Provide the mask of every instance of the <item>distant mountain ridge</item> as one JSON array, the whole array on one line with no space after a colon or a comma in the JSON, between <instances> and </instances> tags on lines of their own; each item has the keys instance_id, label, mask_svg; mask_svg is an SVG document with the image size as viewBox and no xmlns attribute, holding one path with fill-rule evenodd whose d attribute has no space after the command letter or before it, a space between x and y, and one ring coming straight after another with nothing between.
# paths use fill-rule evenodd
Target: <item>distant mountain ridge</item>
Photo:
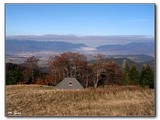
<instances>
[{"instance_id":1,"label":"distant mountain ridge","mask_svg":"<svg viewBox=\"0 0 160 120\"><path fill-rule=\"evenodd\" d=\"M111 55L107 57L112 58L116 58L114 59L121 58L127 58L137 63L141 63L151 61L155 60L154 59L154 57L143 54L136 54L134 55Z\"/></svg>"},{"instance_id":2,"label":"distant mountain ridge","mask_svg":"<svg viewBox=\"0 0 160 120\"><path fill-rule=\"evenodd\" d=\"M142 67L144 64L149 64L153 69L155 66L154 67L155 63L154 59L150 61L147 60L139 63L140 62L136 62L126 57L120 58L122 57L117 58L111 57L108 58L108 56L106 61L109 62L113 61L114 62L118 64L120 68L124 71L125 67L125 63L127 62L130 68L134 65L136 66L139 71L140 71ZM93 59L92 59L88 61L91 63L95 63L97 61Z\"/></svg>"},{"instance_id":3,"label":"distant mountain ridge","mask_svg":"<svg viewBox=\"0 0 160 120\"><path fill-rule=\"evenodd\" d=\"M154 56L154 52L155 48L154 46L154 42L150 41L152 42L148 42L138 43L134 42L127 44L123 45L117 44L119 45L104 45L97 47L97 50L100 52L104 52L105 50L106 54L108 53L114 55L114 54L119 55L117 54L121 55L125 55L138 54L144 54L152 56Z\"/></svg>"},{"instance_id":4,"label":"distant mountain ridge","mask_svg":"<svg viewBox=\"0 0 160 120\"><path fill-rule=\"evenodd\" d=\"M8 51L19 52L19 51L23 52L21 51L25 52L40 51L63 51L61 52L66 51L72 51L76 49L79 49L83 47L88 47L84 44L74 44L66 42L52 41L41 41L25 40L6 40L6 49L7 53Z\"/></svg>"},{"instance_id":5,"label":"distant mountain ridge","mask_svg":"<svg viewBox=\"0 0 160 120\"><path fill-rule=\"evenodd\" d=\"M88 46L93 47L97 47L103 45L124 44L122 45L134 42L140 43L141 42L145 42L154 41L154 37L149 35L87 35L85 36L81 35L67 34L69 35L59 34L45 34L43 35L16 35L6 36L6 39L9 40L26 40L43 41L57 41L73 43L75 44L82 43L86 44Z\"/></svg>"},{"instance_id":6,"label":"distant mountain ridge","mask_svg":"<svg viewBox=\"0 0 160 120\"><path fill-rule=\"evenodd\" d=\"M101 53L107 55L132 55L143 54L151 56L154 56L155 54L155 50L154 43L153 41L149 42L145 42L139 43L134 42L127 44L123 45L119 44L115 45L105 45L99 46L94 49L89 49L89 46L88 46L84 44L75 44L67 42L53 41L43 41L25 40L6 40L6 54L9 53L27 52L46 51L53 51L54 53L65 52L69 51L72 52L84 52L84 50L86 54L87 52L94 53Z\"/></svg>"}]
</instances>

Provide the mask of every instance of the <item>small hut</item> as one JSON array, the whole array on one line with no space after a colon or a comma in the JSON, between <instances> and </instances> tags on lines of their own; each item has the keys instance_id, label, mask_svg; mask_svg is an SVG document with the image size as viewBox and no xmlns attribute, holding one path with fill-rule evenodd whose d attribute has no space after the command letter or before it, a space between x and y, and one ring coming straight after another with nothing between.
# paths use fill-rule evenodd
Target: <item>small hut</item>
<instances>
[{"instance_id":1,"label":"small hut","mask_svg":"<svg viewBox=\"0 0 160 120\"><path fill-rule=\"evenodd\" d=\"M56 88L61 89L83 89L83 87L82 86L76 78L64 78L61 82L56 85Z\"/></svg>"}]
</instances>

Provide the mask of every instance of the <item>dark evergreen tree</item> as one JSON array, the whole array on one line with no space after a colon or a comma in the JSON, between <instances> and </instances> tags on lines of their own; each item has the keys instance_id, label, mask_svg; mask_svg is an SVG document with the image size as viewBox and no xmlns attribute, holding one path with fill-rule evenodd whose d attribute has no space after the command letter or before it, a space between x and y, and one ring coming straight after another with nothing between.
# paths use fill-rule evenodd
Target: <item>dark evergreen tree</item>
<instances>
[{"instance_id":1,"label":"dark evergreen tree","mask_svg":"<svg viewBox=\"0 0 160 120\"><path fill-rule=\"evenodd\" d=\"M154 88L154 73L152 69L149 65L143 65L141 72L140 81L140 86L142 87L149 86L150 88Z\"/></svg>"},{"instance_id":2,"label":"dark evergreen tree","mask_svg":"<svg viewBox=\"0 0 160 120\"><path fill-rule=\"evenodd\" d=\"M155 86L154 81L154 71L152 69L151 78L149 82L149 88L154 88L154 84Z\"/></svg>"},{"instance_id":3,"label":"dark evergreen tree","mask_svg":"<svg viewBox=\"0 0 160 120\"><path fill-rule=\"evenodd\" d=\"M21 69L18 65L14 64L7 64L6 67L6 85L13 85L18 83L19 82L23 81L22 67Z\"/></svg>"},{"instance_id":4,"label":"dark evergreen tree","mask_svg":"<svg viewBox=\"0 0 160 120\"><path fill-rule=\"evenodd\" d=\"M141 70L140 79L139 83L141 87L145 87L147 84L146 75L145 77L146 73L146 69L145 65L143 65Z\"/></svg>"},{"instance_id":5,"label":"dark evergreen tree","mask_svg":"<svg viewBox=\"0 0 160 120\"><path fill-rule=\"evenodd\" d=\"M124 77L123 84L125 85L129 85L130 83L130 70L127 60L125 64Z\"/></svg>"},{"instance_id":6,"label":"dark evergreen tree","mask_svg":"<svg viewBox=\"0 0 160 120\"><path fill-rule=\"evenodd\" d=\"M139 84L139 78L140 80L139 72L136 67L136 65L134 65L131 67L130 74L130 79L132 84L137 85Z\"/></svg>"},{"instance_id":7,"label":"dark evergreen tree","mask_svg":"<svg viewBox=\"0 0 160 120\"><path fill-rule=\"evenodd\" d=\"M146 73L147 75L146 76L148 80L146 81L148 81L148 85L150 88L154 88L154 73L152 68L148 65L146 67Z\"/></svg>"}]
</instances>

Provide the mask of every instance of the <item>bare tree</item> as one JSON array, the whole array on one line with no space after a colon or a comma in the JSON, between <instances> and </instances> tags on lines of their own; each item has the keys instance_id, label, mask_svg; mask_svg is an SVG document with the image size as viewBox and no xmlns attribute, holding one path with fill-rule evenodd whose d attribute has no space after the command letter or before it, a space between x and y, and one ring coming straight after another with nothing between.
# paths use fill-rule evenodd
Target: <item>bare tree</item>
<instances>
[{"instance_id":1,"label":"bare tree","mask_svg":"<svg viewBox=\"0 0 160 120\"><path fill-rule=\"evenodd\" d=\"M25 81L25 83L29 84L35 82L35 76L38 71L38 62L39 60L34 56L30 57L29 57L25 62L26 67L24 71Z\"/></svg>"},{"instance_id":2,"label":"bare tree","mask_svg":"<svg viewBox=\"0 0 160 120\"><path fill-rule=\"evenodd\" d=\"M55 77L54 78L58 79L58 81L59 81L66 77L77 77L77 75L81 75L81 77L83 76L82 69L84 69L84 67L87 63L86 58L85 56L79 53L78 53L67 52L63 53L59 55L55 56L50 60L49 65L51 70L51 74ZM58 75L59 77L56 76Z\"/></svg>"},{"instance_id":3,"label":"bare tree","mask_svg":"<svg viewBox=\"0 0 160 120\"><path fill-rule=\"evenodd\" d=\"M95 61L96 60L95 64L92 65L92 68L95 76L93 80L94 87L97 88L98 84L99 81L101 76L100 77L101 74L104 70L104 65L106 61L106 60L105 56L101 54L96 54L98 55L94 56Z\"/></svg>"},{"instance_id":4,"label":"bare tree","mask_svg":"<svg viewBox=\"0 0 160 120\"><path fill-rule=\"evenodd\" d=\"M84 73L82 73L84 77L83 76L83 81L86 89L87 87L88 89L88 85L89 87L91 82L94 78L94 75L92 69L92 64L90 64L88 63L84 68L82 72Z\"/></svg>"},{"instance_id":5,"label":"bare tree","mask_svg":"<svg viewBox=\"0 0 160 120\"><path fill-rule=\"evenodd\" d=\"M118 66L115 62L111 61L111 62L106 63L104 67L105 67L104 71L105 69L104 74L105 76L104 81L104 85L108 85L119 84L121 83L121 79L123 78L123 73L121 69L120 70L120 66Z\"/></svg>"}]
</instances>

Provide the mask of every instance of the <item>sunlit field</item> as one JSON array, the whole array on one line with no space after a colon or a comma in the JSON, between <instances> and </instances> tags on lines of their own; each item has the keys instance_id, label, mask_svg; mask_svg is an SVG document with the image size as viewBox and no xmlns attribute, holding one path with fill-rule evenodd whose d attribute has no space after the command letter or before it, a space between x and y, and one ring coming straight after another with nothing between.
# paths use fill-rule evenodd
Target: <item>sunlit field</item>
<instances>
[{"instance_id":1,"label":"sunlit field","mask_svg":"<svg viewBox=\"0 0 160 120\"><path fill-rule=\"evenodd\" d=\"M134 86L107 86L104 88L98 88L96 89L90 88L82 90L58 90L54 87L51 87L39 85L6 85L6 116L155 116L154 90L152 89L144 89Z\"/></svg>"}]
</instances>

